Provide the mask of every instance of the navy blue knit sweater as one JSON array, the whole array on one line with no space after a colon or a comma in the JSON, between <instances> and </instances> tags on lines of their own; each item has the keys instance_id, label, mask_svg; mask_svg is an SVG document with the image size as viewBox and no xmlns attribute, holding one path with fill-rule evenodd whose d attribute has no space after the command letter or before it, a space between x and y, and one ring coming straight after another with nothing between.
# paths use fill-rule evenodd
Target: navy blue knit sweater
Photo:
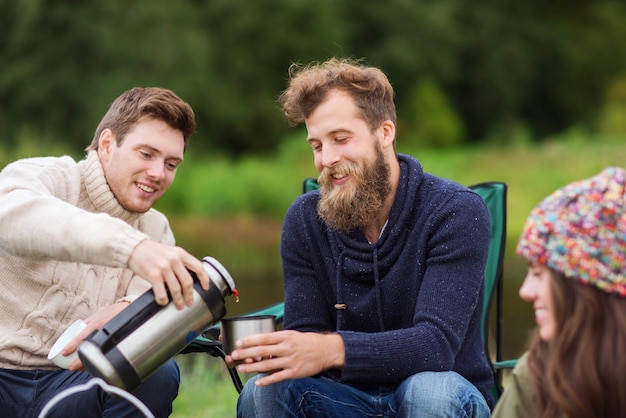
<instances>
[{"instance_id":1,"label":"navy blue knit sweater","mask_svg":"<svg viewBox=\"0 0 626 418\"><path fill-rule=\"evenodd\" d=\"M328 373L342 382L385 386L396 385L409 376L422 371L455 371L473 383L492 405L489 389L493 383L493 375L480 338L484 269L487 257L490 229L488 210L480 196L463 186L424 172L420 163L411 156L398 155L401 171L399 185L386 228L376 244L370 244L360 230L347 234L329 230L315 211L320 196L318 190L301 196L288 209L283 227L281 249L284 270L285 312L284 328L315 332L336 331L343 337L346 352L344 369ZM346 309L335 309L337 303L346 305Z\"/></svg>"}]
</instances>

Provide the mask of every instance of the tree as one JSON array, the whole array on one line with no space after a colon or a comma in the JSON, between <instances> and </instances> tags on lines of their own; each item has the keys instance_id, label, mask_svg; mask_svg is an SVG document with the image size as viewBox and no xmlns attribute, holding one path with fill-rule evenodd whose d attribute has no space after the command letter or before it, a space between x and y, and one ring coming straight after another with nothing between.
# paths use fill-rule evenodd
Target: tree
<instances>
[{"instance_id":1,"label":"tree","mask_svg":"<svg viewBox=\"0 0 626 418\"><path fill-rule=\"evenodd\" d=\"M0 73L0 139L7 146L28 134L45 141L64 142L81 151L91 138L95 127L113 99L129 87L155 85L170 88L191 104L198 116L198 130L194 137L194 150L201 152L225 152L235 155L272 152L289 129L275 102L284 87L291 62L321 61L333 56L360 58L386 72L395 88L400 122L408 122L416 114L414 89L425 79L442 96L451 115L459 119L467 141L480 141L496 131L505 132L511 126L526 125L536 138L566 129L576 123L589 124L596 119L607 87L626 72L626 5L617 0L582 1L442 0L394 0L365 3L359 0L267 0L259 3L242 0L124 2L120 0L87 3L69 0L37 1L0 2L0 61L3 67Z\"/></svg>"}]
</instances>

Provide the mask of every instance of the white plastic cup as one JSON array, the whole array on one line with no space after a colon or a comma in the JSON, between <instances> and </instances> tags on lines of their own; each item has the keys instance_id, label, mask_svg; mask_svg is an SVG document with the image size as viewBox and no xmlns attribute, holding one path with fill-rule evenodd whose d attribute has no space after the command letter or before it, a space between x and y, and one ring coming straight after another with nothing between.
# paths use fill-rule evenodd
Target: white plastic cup
<instances>
[{"instance_id":1,"label":"white plastic cup","mask_svg":"<svg viewBox=\"0 0 626 418\"><path fill-rule=\"evenodd\" d=\"M67 356L63 356L61 352L67 345L67 344L86 328L87 324L82 320L77 320L69 326L57 340L48 354L48 359L52 361L57 366L64 369L68 369L71 363L78 358L78 352L77 350Z\"/></svg>"}]
</instances>

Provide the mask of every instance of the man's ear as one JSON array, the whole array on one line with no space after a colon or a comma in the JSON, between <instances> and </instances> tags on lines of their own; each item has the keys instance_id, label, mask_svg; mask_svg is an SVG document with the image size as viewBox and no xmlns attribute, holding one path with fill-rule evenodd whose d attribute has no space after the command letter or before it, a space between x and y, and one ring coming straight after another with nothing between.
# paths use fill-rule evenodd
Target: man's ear
<instances>
[{"instance_id":1,"label":"man's ear","mask_svg":"<svg viewBox=\"0 0 626 418\"><path fill-rule=\"evenodd\" d=\"M101 160L108 161L112 151L112 149L115 145L115 137L110 129L107 128L102 131L98 140L98 154Z\"/></svg>"},{"instance_id":2,"label":"man's ear","mask_svg":"<svg viewBox=\"0 0 626 418\"><path fill-rule=\"evenodd\" d=\"M381 146L384 148L389 146L393 146L395 139L395 127L394 123L390 120L385 120L381 125L380 129L382 133Z\"/></svg>"}]
</instances>

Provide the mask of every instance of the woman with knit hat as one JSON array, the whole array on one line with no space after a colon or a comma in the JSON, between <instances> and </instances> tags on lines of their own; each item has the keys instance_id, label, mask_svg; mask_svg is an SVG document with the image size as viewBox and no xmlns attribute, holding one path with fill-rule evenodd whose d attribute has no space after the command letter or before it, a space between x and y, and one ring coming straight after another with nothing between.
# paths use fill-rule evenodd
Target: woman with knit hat
<instances>
[{"instance_id":1,"label":"woman with knit hat","mask_svg":"<svg viewBox=\"0 0 626 418\"><path fill-rule=\"evenodd\" d=\"M520 298L533 303L537 329L530 342L529 349L520 359L504 392L493 413L493 417L566 417L571 418L626 417L626 173L624 169L611 167L592 178L570 184L548 196L530 214L517 247L517 253L528 261L528 273L519 291Z\"/></svg>"}]
</instances>

